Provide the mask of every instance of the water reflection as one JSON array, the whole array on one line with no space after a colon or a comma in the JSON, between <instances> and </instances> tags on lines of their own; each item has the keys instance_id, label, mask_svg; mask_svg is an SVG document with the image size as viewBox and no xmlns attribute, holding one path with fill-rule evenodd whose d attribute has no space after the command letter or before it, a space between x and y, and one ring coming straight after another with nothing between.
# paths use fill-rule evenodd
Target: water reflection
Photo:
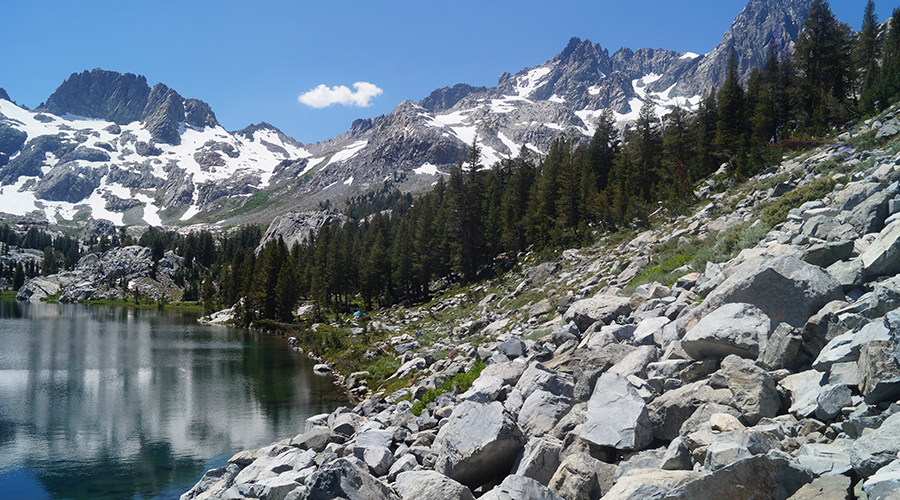
<instances>
[{"instance_id":1,"label":"water reflection","mask_svg":"<svg viewBox=\"0 0 900 500\"><path fill-rule=\"evenodd\" d=\"M0 302L0 490L29 492L27 481L37 481L47 498L170 498L191 485L207 467L218 464L237 450L256 447L300 432L306 416L334 409L339 395L328 379L312 375L309 360L287 349L283 341L247 331L198 325L190 315L113 307Z\"/></svg>"}]
</instances>

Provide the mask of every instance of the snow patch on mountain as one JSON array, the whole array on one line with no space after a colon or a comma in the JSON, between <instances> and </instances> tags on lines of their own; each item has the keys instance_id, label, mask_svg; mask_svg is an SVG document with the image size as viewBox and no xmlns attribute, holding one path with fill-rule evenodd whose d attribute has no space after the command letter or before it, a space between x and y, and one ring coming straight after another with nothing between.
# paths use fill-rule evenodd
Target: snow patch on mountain
<instances>
[{"instance_id":1,"label":"snow patch on mountain","mask_svg":"<svg viewBox=\"0 0 900 500\"><path fill-rule=\"evenodd\" d=\"M345 161L351 158L357 154L367 145L368 141L366 139L361 141L357 141L334 154L329 162L325 166Z\"/></svg>"},{"instance_id":2,"label":"snow patch on mountain","mask_svg":"<svg viewBox=\"0 0 900 500\"><path fill-rule=\"evenodd\" d=\"M435 175L439 175L440 173L437 166L429 163L425 163L420 167L413 170L416 175L429 175L433 176Z\"/></svg>"},{"instance_id":3,"label":"snow patch on mountain","mask_svg":"<svg viewBox=\"0 0 900 500\"><path fill-rule=\"evenodd\" d=\"M544 83L543 78L549 74L552 70L550 67L543 66L532 69L527 72L526 75L518 77L516 81L515 91L517 92L517 96L523 98L527 98L538 88Z\"/></svg>"},{"instance_id":4,"label":"snow patch on mountain","mask_svg":"<svg viewBox=\"0 0 900 500\"><path fill-rule=\"evenodd\" d=\"M118 224L127 223L125 211L147 224L158 225L164 223L163 210L181 205L184 212L178 220L186 220L204 210L196 193L205 184L219 184L247 178L249 186L243 189L261 189L267 186L281 161L308 158L312 155L294 141L271 128L261 127L246 135L229 133L219 125L196 128L183 122L179 124L180 145L154 143L148 130L138 121L123 125L100 119L68 114L61 116L30 111L5 100L0 100L0 120L27 135L25 148L32 148L29 142L41 136L58 136L65 146L64 152L83 150L95 153L89 160L77 154L61 167L73 169L68 178L86 181L86 172L94 172L100 183L85 198L74 202L38 198L37 190L63 159L54 151L37 151L41 164L36 169L39 175L10 174L15 182L0 189L0 211L20 216L29 215L55 222L60 219L71 220L86 213L92 217L106 219ZM183 201L170 199L178 188L193 194L187 207ZM10 166L23 152L19 152L10 158ZM70 187L63 183L57 189L64 191Z\"/></svg>"}]
</instances>

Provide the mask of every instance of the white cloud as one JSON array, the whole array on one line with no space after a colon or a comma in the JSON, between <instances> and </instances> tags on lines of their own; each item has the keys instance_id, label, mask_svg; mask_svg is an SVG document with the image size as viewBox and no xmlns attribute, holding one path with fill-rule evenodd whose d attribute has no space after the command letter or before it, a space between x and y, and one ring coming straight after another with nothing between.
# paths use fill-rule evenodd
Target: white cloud
<instances>
[{"instance_id":1,"label":"white cloud","mask_svg":"<svg viewBox=\"0 0 900 500\"><path fill-rule=\"evenodd\" d=\"M375 85L367 82L357 82L353 84L355 91L345 86L335 86L330 88L323 84L299 96L298 100L302 103L317 109L324 108L334 104L339 104L347 106L367 107L371 105L371 99L383 93L383 90Z\"/></svg>"}]
</instances>

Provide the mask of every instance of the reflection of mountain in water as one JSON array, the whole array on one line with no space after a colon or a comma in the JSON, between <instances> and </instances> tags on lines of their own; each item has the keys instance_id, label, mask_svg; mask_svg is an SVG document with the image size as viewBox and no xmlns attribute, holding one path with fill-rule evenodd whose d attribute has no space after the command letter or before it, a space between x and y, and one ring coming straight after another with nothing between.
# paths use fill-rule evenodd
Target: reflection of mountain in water
<instances>
[{"instance_id":1,"label":"reflection of mountain in water","mask_svg":"<svg viewBox=\"0 0 900 500\"><path fill-rule=\"evenodd\" d=\"M0 308L0 473L19 467L28 468L52 498L129 498L137 494L150 499L176 483L191 485L211 463L239 450L253 448L300 432L307 416L332 410L336 403L320 403L322 399L333 401L340 395L328 379L312 375L310 361L286 348L284 341L245 331L198 325L193 318L176 313L73 305L1 303Z\"/></svg>"}]
</instances>

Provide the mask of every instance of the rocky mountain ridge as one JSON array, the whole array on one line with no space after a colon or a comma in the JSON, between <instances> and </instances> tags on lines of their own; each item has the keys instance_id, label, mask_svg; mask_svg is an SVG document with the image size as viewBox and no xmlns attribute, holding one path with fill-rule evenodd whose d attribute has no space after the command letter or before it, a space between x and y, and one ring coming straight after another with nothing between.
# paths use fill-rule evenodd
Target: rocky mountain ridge
<instances>
[{"instance_id":1,"label":"rocky mountain ridge","mask_svg":"<svg viewBox=\"0 0 900 500\"><path fill-rule=\"evenodd\" d=\"M227 466L209 471L183 498L281 498L636 499L888 499L900 495L900 353L900 109L895 108L851 131L881 143L875 148L852 148L838 142L794 157L736 187L719 192L713 180L699 193L711 200L692 213L619 241L608 236L589 248L565 250L557 259L543 261L533 255L522 258L521 269L496 280L447 293L422 306L381 311L347 331L376 340L364 357L386 352L399 358L387 392L369 384L371 373L342 374L340 378L361 402L310 418L295 437L234 455ZM466 372L477 376L468 388L437 391ZM701 266L693 264L703 251L718 257ZM651 280L661 274L670 285ZM683 253L668 259L672 248Z\"/></svg>"},{"instance_id":2,"label":"rocky mountain ridge","mask_svg":"<svg viewBox=\"0 0 900 500\"><path fill-rule=\"evenodd\" d=\"M742 75L764 62L768 44L774 40L785 46L795 39L809 7L809 0L749 1L714 51L704 55L646 48L609 51L587 40L572 38L561 53L543 64L499 77L497 86L489 88L460 84L436 90L419 102L403 101L390 114L356 121L348 132L316 144L302 145L271 126L256 125L234 133L222 129L209 105L197 99L186 99L162 83L149 86L145 77L97 69L73 74L34 112L17 106L8 99L0 99L0 181L5 187L0 194L0 204L6 212L64 223L86 216L122 224L182 224L190 222L267 223L285 211L312 209L327 201L333 206L346 198L380 188L388 181L404 192L424 192L477 142L485 166L518 155L522 148L545 155L554 139L569 134L587 141L602 110L612 109L621 123L635 119L644 99L653 98L661 115L674 105L692 109L703 94L721 83L728 56L734 48Z\"/></svg>"}]
</instances>

